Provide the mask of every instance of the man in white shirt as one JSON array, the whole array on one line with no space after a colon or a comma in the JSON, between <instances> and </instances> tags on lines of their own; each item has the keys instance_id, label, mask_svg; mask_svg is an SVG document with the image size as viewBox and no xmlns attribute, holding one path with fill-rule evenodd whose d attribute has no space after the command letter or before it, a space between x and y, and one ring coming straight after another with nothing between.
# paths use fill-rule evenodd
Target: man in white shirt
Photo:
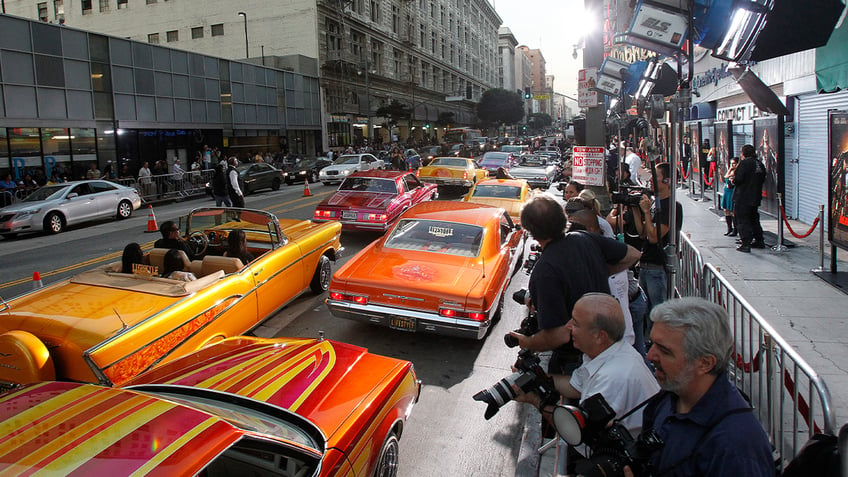
<instances>
[{"instance_id":1,"label":"man in white shirt","mask_svg":"<svg viewBox=\"0 0 848 477\"><path fill-rule=\"evenodd\" d=\"M635 151L632 147L628 147L626 150L625 164L626 163L629 169L632 180L641 186L643 185L642 181L639 179L638 174L639 170L641 167L641 159L639 155L635 153Z\"/></svg>"}]
</instances>

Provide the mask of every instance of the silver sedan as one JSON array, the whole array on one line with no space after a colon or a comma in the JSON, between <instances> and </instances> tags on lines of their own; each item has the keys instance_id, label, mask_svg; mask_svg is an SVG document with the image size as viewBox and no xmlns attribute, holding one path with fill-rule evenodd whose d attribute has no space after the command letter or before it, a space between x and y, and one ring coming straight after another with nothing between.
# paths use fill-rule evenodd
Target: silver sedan
<instances>
[{"instance_id":1,"label":"silver sedan","mask_svg":"<svg viewBox=\"0 0 848 477\"><path fill-rule=\"evenodd\" d=\"M6 238L14 237L19 233L26 233L44 231L54 234L61 232L68 226L89 221L111 217L122 219L130 217L134 211L141 206L140 196L135 189L103 180L85 180L45 186L38 188L23 200L0 210L0 235Z\"/></svg>"}]
</instances>

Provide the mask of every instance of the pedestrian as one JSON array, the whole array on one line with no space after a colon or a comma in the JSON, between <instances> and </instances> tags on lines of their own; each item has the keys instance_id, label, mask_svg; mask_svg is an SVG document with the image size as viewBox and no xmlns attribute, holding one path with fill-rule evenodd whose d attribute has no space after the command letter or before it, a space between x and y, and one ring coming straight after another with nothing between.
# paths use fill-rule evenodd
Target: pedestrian
<instances>
[{"instance_id":1,"label":"pedestrian","mask_svg":"<svg viewBox=\"0 0 848 477\"><path fill-rule=\"evenodd\" d=\"M758 209L761 202L763 186L766 175L765 166L756 158L756 151L753 145L747 144L742 147L742 159L736 168L733 181L734 187L733 199L734 203L734 213L741 242L740 246L736 250L742 252L750 252L751 248L765 248L762 228L760 222Z\"/></svg>"},{"instance_id":2,"label":"pedestrian","mask_svg":"<svg viewBox=\"0 0 848 477\"><path fill-rule=\"evenodd\" d=\"M216 207L223 205L227 207L232 207L233 205L229 195L227 179L227 168L225 163L221 162L215 168L212 179L212 193L216 203Z\"/></svg>"},{"instance_id":3,"label":"pedestrian","mask_svg":"<svg viewBox=\"0 0 848 477\"><path fill-rule=\"evenodd\" d=\"M734 189L733 180L735 172L739 162L739 157L732 157L729 162L729 167L724 177L724 190L721 201L721 206L724 210L725 218L727 226L727 232L723 235L734 237L738 235L737 227L735 221L733 198Z\"/></svg>"},{"instance_id":4,"label":"pedestrian","mask_svg":"<svg viewBox=\"0 0 848 477\"><path fill-rule=\"evenodd\" d=\"M239 173L236 167L238 164L238 159L234 156L229 158L229 166L227 172L227 183L228 193L233 207L243 208L245 205L244 197L239 184Z\"/></svg>"}]
</instances>

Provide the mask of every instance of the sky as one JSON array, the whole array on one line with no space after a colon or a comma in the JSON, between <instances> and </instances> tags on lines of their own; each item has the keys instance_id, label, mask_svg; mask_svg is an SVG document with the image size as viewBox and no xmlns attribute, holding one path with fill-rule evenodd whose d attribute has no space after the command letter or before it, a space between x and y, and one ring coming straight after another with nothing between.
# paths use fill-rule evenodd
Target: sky
<instances>
[{"instance_id":1,"label":"sky","mask_svg":"<svg viewBox=\"0 0 848 477\"><path fill-rule=\"evenodd\" d=\"M503 21L502 25L510 29L518 42L519 46L525 45L532 49L540 49L545 60L547 74L555 76L554 91L577 98L577 71L582 68L582 54L575 60L572 56L575 44L579 41L588 23L583 12L583 0L489 0Z\"/></svg>"}]
</instances>

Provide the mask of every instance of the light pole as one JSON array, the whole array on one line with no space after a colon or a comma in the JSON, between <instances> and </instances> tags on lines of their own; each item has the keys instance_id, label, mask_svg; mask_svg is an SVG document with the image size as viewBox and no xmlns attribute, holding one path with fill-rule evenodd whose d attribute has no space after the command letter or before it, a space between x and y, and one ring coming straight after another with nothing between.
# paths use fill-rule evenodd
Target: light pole
<instances>
[{"instance_id":1,"label":"light pole","mask_svg":"<svg viewBox=\"0 0 848 477\"><path fill-rule=\"evenodd\" d=\"M248 18L246 12L238 12L238 15L243 17L244 22L245 42L245 55L246 59L249 58L249 51L248 28Z\"/></svg>"},{"instance_id":2,"label":"light pole","mask_svg":"<svg viewBox=\"0 0 848 477\"><path fill-rule=\"evenodd\" d=\"M365 61L361 70L360 69L360 74L364 74L366 103L367 127L367 133L366 137L369 146L371 145L373 136L372 129L372 123L370 99L370 79L369 74L370 66L370 62Z\"/></svg>"}]
</instances>

